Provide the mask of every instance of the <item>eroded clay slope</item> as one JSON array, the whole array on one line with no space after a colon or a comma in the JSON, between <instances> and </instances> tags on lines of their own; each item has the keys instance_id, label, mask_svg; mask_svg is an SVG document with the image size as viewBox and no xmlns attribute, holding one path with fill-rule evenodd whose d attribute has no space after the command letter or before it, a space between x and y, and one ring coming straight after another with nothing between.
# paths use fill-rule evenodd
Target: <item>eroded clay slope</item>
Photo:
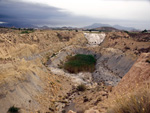
<instances>
[{"instance_id":1,"label":"eroded clay slope","mask_svg":"<svg viewBox=\"0 0 150 113\"><path fill-rule=\"evenodd\" d=\"M128 73L124 76L120 82L115 88L114 92L119 92L119 93L123 92L124 93L134 90L136 90L141 87L144 87L150 83L150 53L143 53L143 55L142 53L136 62L132 67Z\"/></svg>"},{"instance_id":2,"label":"eroded clay slope","mask_svg":"<svg viewBox=\"0 0 150 113\"><path fill-rule=\"evenodd\" d=\"M94 81L99 82L103 82L108 85L112 85L114 86L118 84L118 83L121 79L129 70L133 64L135 60L130 57L126 56L121 50L112 48L103 48L100 53L101 53L101 54L98 60L97 59L96 69L94 73L93 72L93 77Z\"/></svg>"},{"instance_id":3,"label":"eroded clay slope","mask_svg":"<svg viewBox=\"0 0 150 113\"><path fill-rule=\"evenodd\" d=\"M26 34L20 34L18 30L17 32L12 32L0 33L0 69L1 67L0 74L0 113L6 113L11 106L15 106L21 108L21 113L28 112L44 112L53 111L57 109L53 102L58 101L71 89L72 86L68 78L60 77L54 75L46 68L45 64L50 56L58 52L62 48L66 46L80 44L84 45L86 41L83 34L79 32L59 31L35 31L34 33Z\"/></svg>"}]
</instances>

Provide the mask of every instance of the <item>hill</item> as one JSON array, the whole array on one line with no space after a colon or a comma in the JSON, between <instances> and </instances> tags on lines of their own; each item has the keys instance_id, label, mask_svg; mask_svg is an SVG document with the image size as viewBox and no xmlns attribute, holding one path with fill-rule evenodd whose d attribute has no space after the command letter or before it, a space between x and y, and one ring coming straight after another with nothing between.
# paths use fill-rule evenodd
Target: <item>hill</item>
<instances>
[{"instance_id":1,"label":"hill","mask_svg":"<svg viewBox=\"0 0 150 113\"><path fill-rule=\"evenodd\" d=\"M84 29L93 29L103 27L111 27L121 30L128 30L126 31L137 30L135 28L131 27L126 27L118 25L114 25L112 26L108 24L94 23L94 24L87 26L84 27Z\"/></svg>"},{"instance_id":2,"label":"hill","mask_svg":"<svg viewBox=\"0 0 150 113\"><path fill-rule=\"evenodd\" d=\"M96 28L93 30L104 31L120 31L118 29L111 27L98 27L100 28Z\"/></svg>"},{"instance_id":3,"label":"hill","mask_svg":"<svg viewBox=\"0 0 150 113\"><path fill-rule=\"evenodd\" d=\"M102 27L106 27L104 26L108 27L112 27L108 24L103 24L99 23L95 23L93 24L88 26L82 27L85 29L92 29Z\"/></svg>"}]
</instances>

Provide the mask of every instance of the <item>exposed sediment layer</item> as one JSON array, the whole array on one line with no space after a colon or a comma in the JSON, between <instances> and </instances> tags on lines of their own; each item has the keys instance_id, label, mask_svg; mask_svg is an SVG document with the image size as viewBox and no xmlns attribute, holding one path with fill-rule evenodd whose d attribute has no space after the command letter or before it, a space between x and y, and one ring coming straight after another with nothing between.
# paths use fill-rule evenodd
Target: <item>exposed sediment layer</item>
<instances>
[{"instance_id":1,"label":"exposed sediment layer","mask_svg":"<svg viewBox=\"0 0 150 113\"><path fill-rule=\"evenodd\" d=\"M92 74L93 76L94 81L99 82L103 82L108 85L117 85L117 84L121 79L129 70L132 66L135 60L134 60L131 58L126 56L121 50L110 48L106 48L101 50L101 55L99 59L97 60L96 69L94 73Z\"/></svg>"},{"instance_id":2,"label":"exposed sediment layer","mask_svg":"<svg viewBox=\"0 0 150 113\"><path fill-rule=\"evenodd\" d=\"M115 93L117 93L121 95L121 94L125 94L131 91L135 91L141 88L146 87L144 88L149 88L150 80L150 53L142 53L135 63L134 64L130 70L131 71L128 71L124 77L122 79L118 85L118 86L115 87L114 92Z\"/></svg>"}]
</instances>

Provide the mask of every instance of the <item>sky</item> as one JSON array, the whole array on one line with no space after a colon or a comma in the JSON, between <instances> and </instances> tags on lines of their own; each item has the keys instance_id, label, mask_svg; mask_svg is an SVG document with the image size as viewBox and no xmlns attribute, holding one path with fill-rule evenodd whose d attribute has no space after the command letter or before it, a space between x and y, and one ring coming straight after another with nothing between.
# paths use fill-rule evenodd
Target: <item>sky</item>
<instances>
[{"instance_id":1,"label":"sky","mask_svg":"<svg viewBox=\"0 0 150 113\"><path fill-rule=\"evenodd\" d=\"M46 25L50 27L67 26L81 27L93 24L94 23L100 23L105 24L116 25L116 24L129 27L133 27L139 29L150 29L150 0L0 0L0 24L9 24L14 25L12 24L19 25L31 25L29 24L41 26Z\"/></svg>"}]
</instances>

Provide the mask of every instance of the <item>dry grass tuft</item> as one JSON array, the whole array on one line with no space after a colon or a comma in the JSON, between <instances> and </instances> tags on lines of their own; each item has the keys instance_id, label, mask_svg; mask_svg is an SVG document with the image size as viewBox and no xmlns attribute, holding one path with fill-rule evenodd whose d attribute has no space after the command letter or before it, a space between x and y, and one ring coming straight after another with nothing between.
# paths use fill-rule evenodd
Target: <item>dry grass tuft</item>
<instances>
[{"instance_id":1,"label":"dry grass tuft","mask_svg":"<svg viewBox=\"0 0 150 113\"><path fill-rule=\"evenodd\" d=\"M150 91L147 89L143 91L143 88L141 92L141 90L137 92L132 93L122 97L117 98L115 101L114 106L109 109L107 113L150 113Z\"/></svg>"}]
</instances>

